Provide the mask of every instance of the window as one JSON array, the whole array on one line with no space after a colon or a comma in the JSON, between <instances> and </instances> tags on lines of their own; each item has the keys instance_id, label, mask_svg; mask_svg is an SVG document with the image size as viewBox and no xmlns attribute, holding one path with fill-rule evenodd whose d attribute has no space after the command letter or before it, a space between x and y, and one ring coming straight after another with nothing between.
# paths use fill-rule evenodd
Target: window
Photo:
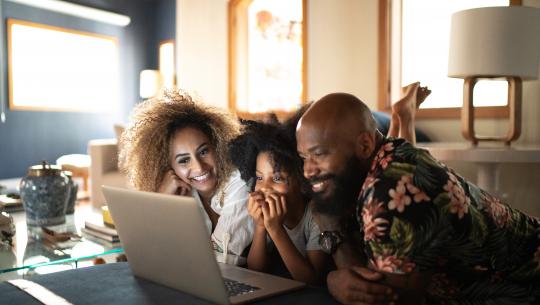
<instances>
[{"instance_id":1,"label":"window","mask_svg":"<svg viewBox=\"0 0 540 305\"><path fill-rule=\"evenodd\" d=\"M449 40L451 15L455 12L476 7L491 6L505 6L511 4L519 4L518 1L498 0L447 0L443 1L421 0L391 0L381 2L381 14L380 33L383 58L380 62L380 70L379 109L388 109L391 101L399 99L401 87L415 81L421 81L423 85L429 86L432 91L431 95L421 106L419 116L442 117L458 117L463 98L463 80L446 77L449 52ZM480 106L477 116L500 117L507 115L507 82L495 80L481 80L475 88L474 99L476 106Z\"/></svg>"},{"instance_id":2,"label":"window","mask_svg":"<svg viewBox=\"0 0 540 305\"><path fill-rule=\"evenodd\" d=\"M118 74L119 66L118 59L119 55L117 39L111 37L71 30L23 21L8 19L8 52L9 96L10 108L18 110L82 111L106 111L118 105L119 78Z\"/></svg>"},{"instance_id":3,"label":"window","mask_svg":"<svg viewBox=\"0 0 540 305\"><path fill-rule=\"evenodd\" d=\"M163 87L174 87L176 83L175 80L175 67L174 46L174 42L171 40L167 40L159 43L159 70L162 76L163 80Z\"/></svg>"},{"instance_id":4,"label":"window","mask_svg":"<svg viewBox=\"0 0 540 305\"><path fill-rule=\"evenodd\" d=\"M305 6L305 0L231 0L229 4L229 29L230 33L229 46L229 100L229 105L232 110L241 113L259 113L268 111L281 112L288 112L297 109L305 101L305 22L304 18Z\"/></svg>"}]
</instances>

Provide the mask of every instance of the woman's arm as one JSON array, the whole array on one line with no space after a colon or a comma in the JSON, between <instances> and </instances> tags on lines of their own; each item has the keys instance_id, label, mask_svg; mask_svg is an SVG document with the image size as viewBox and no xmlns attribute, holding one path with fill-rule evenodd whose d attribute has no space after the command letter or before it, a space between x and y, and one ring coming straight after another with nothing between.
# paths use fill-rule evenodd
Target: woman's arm
<instances>
[{"instance_id":1,"label":"woman's arm","mask_svg":"<svg viewBox=\"0 0 540 305\"><path fill-rule=\"evenodd\" d=\"M253 223L247 209L247 203L249 194L248 188L243 180L241 180L239 173L235 171L226 186L212 199L211 206L214 211L220 215L212 235L212 239L219 249L218 252L222 252L227 247L227 263L241 264L245 264L245 258L241 257L244 251L252 241L253 237Z\"/></svg>"}]
</instances>

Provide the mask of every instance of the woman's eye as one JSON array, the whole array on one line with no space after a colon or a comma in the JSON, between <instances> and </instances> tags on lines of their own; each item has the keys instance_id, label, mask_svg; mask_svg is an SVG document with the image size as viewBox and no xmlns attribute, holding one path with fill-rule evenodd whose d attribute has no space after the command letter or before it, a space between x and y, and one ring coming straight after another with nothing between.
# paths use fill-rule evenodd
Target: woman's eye
<instances>
[{"instance_id":1,"label":"woman's eye","mask_svg":"<svg viewBox=\"0 0 540 305\"><path fill-rule=\"evenodd\" d=\"M207 148L205 148L200 151L200 155L203 156L207 155L209 153L209 149Z\"/></svg>"},{"instance_id":2,"label":"woman's eye","mask_svg":"<svg viewBox=\"0 0 540 305\"><path fill-rule=\"evenodd\" d=\"M255 178L257 182L258 182L262 181L262 177L260 176L256 176Z\"/></svg>"},{"instance_id":3,"label":"woman's eye","mask_svg":"<svg viewBox=\"0 0 540 305\"><path fill-rule=\"evenodd\" d=\"M177 160L177 163L183 165L188 163L189 162L189 158L183 158L185 159L181 159Z\"/></svg>"}]
</instances>

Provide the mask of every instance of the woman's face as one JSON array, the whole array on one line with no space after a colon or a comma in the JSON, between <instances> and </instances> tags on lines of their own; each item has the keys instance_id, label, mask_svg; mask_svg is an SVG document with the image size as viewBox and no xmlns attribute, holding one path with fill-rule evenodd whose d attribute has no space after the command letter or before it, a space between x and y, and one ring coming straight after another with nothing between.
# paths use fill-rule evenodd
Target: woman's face
<instances>
[{"instance_id":1,"label":"woman's face","mask_svg":"<svg viewBox=\"0 0 540 305\"><path fill-rule=\"evenodd\" d=\"M216 154L214 146L207 135L200 130L192 127L186 127L176 131L171 140L171 166L178 177L185 182L189 184L203 196L212 196L215 191L217 184Z\"/></svg>"},{"instance_id":2,"label":"woman's face","mask_svg":"<svg viewBox=\"0 0 540 305\"><path fill-rule=\"evenodd\" d=\"M258 153L256 164L256 178L255 191L260 191L264 193L271 192L276 192L285 196L288 197L289 192L292 188L290 182L291 179L287 173L282 170L278 172L274 172L273 161L270 153L266 152Z\"/></svg>"}]
</instances>

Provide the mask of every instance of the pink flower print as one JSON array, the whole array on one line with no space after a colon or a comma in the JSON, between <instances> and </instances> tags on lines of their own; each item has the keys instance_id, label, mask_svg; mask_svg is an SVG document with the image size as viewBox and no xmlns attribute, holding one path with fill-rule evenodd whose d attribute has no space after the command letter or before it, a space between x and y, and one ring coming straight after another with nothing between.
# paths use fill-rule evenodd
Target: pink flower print
<instances>
[{"instance_id":1,"label":"pink flower print","mask_svg":"<svg viewBox=\"0 0 540 305\"><path fill-rule=\"evenodd\" d=\"M371 261L376 270L386 272L392 273L394 271L393 258L395 257L391 256L384 257L382 256L375 256Z\"/></svg>"},{"instance_id":2,"label":"pink flower print","mask_svg":"<svg viewBox=\"0 0 540 305\"><path fill-rule=\"evenodd\" d=\"M389 152L394 150L393 142L389 142L387 143L383 146L383 150L386 151L388 151Z\"/></svg>"},{"instance_id":3,"label":"pink flower print","mask_svg":"<svg viewBox=\"0 0 540 305\"><path fill-rule=\"evenodd\" d=\"M389 223L386 219L379 217L375 217L380 213L384 211L383 204L384 203L376 201L372 196L367 204L363 207L362 211L362 215L364 234L364 240L369 241L373 239L384 235L386 229L385 225Z\"/></svg>"},{"instance_id":4,"label":"pink flower print","mask_svg":"<svg viewBox=\"0 0 540 305\"><path fill-rule=\"evenodd\" d=\"M383 159L386 153L391 151L394 149L392 141L382 146L377 153L376 157L374 159L372 164L371 165L371 171L372 171L376 168L377 164L379 164L381 159ZM391 158L385 162L385 167L384 165L383 170L387 165L390 160L391 162Z\"/></svg>"},{"instance_id":5,"label":"pink flower print","mask_svg":"<svg viewBox=\"0 0 540 305\"><path fill-rule=\"evenodd\" d=\"M380 180L376 178L375 177L370 175L369 177L368 175L364 181L364 183L362 189L369 189L373 187L374 187L375 183L376 183Z\"/></svg>"},{"instance_id":6,"label":"pink flower print","mask_svg":"<svg viewBox=\"0 0 540 305\"><path fill-rule=\"evenodd\" d=\"M488 194L484 197L484 204L490 216L495 223L497 227L501 228L506 226L511 219L511 215L510 211L507 206L501 203L500 200Z\"/></svg>"},{"instance_id":7,"label":"pink flower print","mask_svg":"<svg viewBox=\"0 0 540 305\"><path fill-rule=\"evenodd\" d=\"M464 215L468 213L468 207L470 203L470 198L466 196L464 190L461 185L458 183L456 177L449 173L449 179L443 189L448 192L448 196L450 197L450 209L449 209L452 214L457 214L459 219L462 219Z\"/></svg>"},{"instance_id":8,"label":"pink flower print","mask_svg":"<svg viewBox=\"0 0 540 305\"><path fill-rule=\"evenodd\" d=\"M413 195L413 198L414 202L429 201L430 199L430 197L428 196L417 187L411 182L406 184L407 191L412 195Z\"/></svg>"},{"instance_id":9,"label":"pink flower print","mask_svg":"<svg viewBox=\"0 0 540 305\"><path fill-rule=\"evenodd\" d=\"M406 188L403 182L400 180L397 185L395 190L394 188L389 190L389 194L392 199L388 204L388 208L391 210L397 209L398 212L403 212L405 208L405 206L410 204L411 202L411 197L407 195L406 194Z\"/></svg>"},{"instance_id":10,"label":"pink flower print","mask_svg":"<svg viewBox=\"0 0 540 305\"><path fill-rule=\"evenodd\" d=\"M389 142L387 143L381 147L378 153L377 158L381 159L382 158L383 158L386 153L386 152L390 152L394 150L393 143L391 142Z\"/></svg>"},{"instance_id":11,"label":"pink flower print","mask_svg":"<svg viewBox=\"0 0 540 305\"><path fill-rule=\"evenodd\" d=\"M413 271L416 265L407 258L398 258L394 256L374 256L371 262L375 269L379 271L393 273L401 273L399 274L409 273Z\"/></svg>"},{"instance_id":12,"label":"pink flower print","mask_svg":"<svg viewBox=\"0 0 540 305\"><path fill-rule=\"evenodd\" d=\"M382 159L379 163L383 169L387 169L386 168L390 162L391 162L393 158L392 159L392 155L388 155L388 156Z\"/></svg>"}]
</instances>

